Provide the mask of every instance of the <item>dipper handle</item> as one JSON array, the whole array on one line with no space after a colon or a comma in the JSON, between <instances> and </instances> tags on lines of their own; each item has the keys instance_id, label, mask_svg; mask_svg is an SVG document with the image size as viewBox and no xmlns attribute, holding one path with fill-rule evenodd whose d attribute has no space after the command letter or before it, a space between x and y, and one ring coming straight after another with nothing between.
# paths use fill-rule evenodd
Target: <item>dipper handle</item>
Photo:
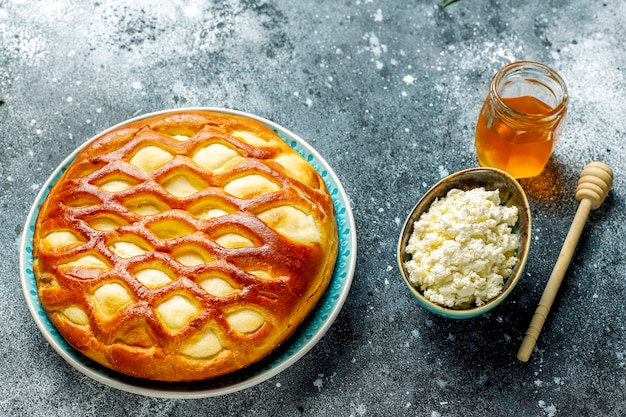
<instances>
[{"instance_id":1,"label":"dipper handle","mask_svg":"<svg viewBox=\"0 0 626 417\"><path fill-rule=\"evenodd\" d=\"M551 274L517 355L518 360L526 363L530 357L557 293L569 264L589 214L591 210L597 209L604 201L612 185L613 175L611 168L606 164L599 162L591 162L582 170L575 195L579 205L574 219L567 235L556 263Z\"/></svg>"}]
</instances>

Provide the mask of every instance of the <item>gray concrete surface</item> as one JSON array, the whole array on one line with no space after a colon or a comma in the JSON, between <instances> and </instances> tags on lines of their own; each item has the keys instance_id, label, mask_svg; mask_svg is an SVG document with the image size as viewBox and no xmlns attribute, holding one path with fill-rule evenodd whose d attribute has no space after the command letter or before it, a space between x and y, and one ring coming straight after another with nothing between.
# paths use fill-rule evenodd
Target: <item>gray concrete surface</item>
<instances>
[{"instance_id":1,"label":"gray concrete surface","mask_svg":"<svg viewBox=\"0 0 626 417\"><path fill-rule=\"evenodd\" d=\"M626 51L625 47L626 3L622 0L523 1L519 0L461 0L442 10L437 0L261 1L146 1L0 0L0 206L0 415L7 416L410 416L626 416L626 212L624 171L626 167ZM228 396L195 400L156 399L131 394L102 385L73 369L47 344L29 314L20 285L18 262L19 242L26 215L42 183L69 153L97 132L136 115L163 109L192 106L216 106L246 111L273 120L309 141L334 169L352 201L360 248L351 293L333 326L315 348L293 366L260 385ZM442 176L477 164L473 147L474 124L491 76L505 63L524 59L540 61L556 69L569 85L570 103L566 126L547 169L540 176L521 181L531 201L534 224L532 248L525 275L508 300L489 315L463 321L451 321L419 309L402 282L395 261L395 247L403 220L419 197ZM531 361L522 364L514 357L576 210L574 191L582 166L596 158L613 167L616 181L606 203L591 215L559 295Z\"/></svg>"}]
</instances>

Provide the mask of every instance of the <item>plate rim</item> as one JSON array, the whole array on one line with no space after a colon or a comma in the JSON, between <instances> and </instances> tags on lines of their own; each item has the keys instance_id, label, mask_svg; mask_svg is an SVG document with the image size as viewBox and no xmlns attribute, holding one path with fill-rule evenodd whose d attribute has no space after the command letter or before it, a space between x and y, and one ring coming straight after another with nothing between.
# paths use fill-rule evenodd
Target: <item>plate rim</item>
<instances>
[{"instance_id":1,"label":"plate rim","mask_svg":"<svg viewBox=\"0 0 626 417\"><path fill-rule=\"evenodd\" d=\"M66 362L81 373L96 381L113 388L139 395L160 398L185 399L215 397L229 394L247 389L259 384L277 375L290 367L303 357L318 343L331 327L346 301L355 273L357 253L356 227L349 198L336 174L324 158L306 141L296 134L273 121L251 113L219 107L185 107L160 110L139 115L116 124L96 134L75 148L51 173L38 192L27 215L21 237L19 249L19 268L22 291L29 311L36 325L46 341ZM57 329L45 325L44 320L50 320L46 317L39 317L39 313L43 310L36 295L29 294L32 288L28 281L27 265L32 256L27 250L29 242L29 229L34 225L42 203L52 187L75 158L84 148L101 136L121 126L148 118L166 114L191 111L206 111L245 117L258 121L270 128L289 146L304 157L281 133L293 141L316 160L330 178L343 205L344 213L347 220L347 236L339 234L339 248L337 262L327 289L326 294L335 280L335 276L342 253L342 239L348 238L345 249L347 253L345 278L337 299L320 327L313 332L313 336L300 347L297 351L278 363L238 382L223 387L189 391L158 389L134 385L122 380L117 380L99 371L80 362L54 340L52 333ZM328 181L318 168L313 167L323 179L330 193ZM284 344L294 343L293 334ZM260 360L257 364L272 356L272 352L268 357ZM321 298L315 309L320 307ZM333 204L337 207L333 197Z\"/></svg>"}]
</instances>

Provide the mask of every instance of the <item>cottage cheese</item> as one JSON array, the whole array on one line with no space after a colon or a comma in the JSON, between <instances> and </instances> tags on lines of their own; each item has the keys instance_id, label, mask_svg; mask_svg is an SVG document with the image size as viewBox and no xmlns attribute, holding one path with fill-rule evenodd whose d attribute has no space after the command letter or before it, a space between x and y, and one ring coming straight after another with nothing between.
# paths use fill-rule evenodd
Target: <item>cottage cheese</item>
<instances>
[{"instance_id":1,"label":"cottage cheese","mask_svg":"<svg viewBox=\"0 0 626 417\"><path fill-rule=\"evenodd\" d=\"M499 191L488 191L481 187L466 191L451 189L446 196L433 202L428 211L422 214L414 224L414 229L405 250L413 258L405 263L411 282L422 291L425 297L435 303L452 308L467 308L473 305L480 306L498 295L502 290L504 281L512 272L513 268L517 262L516 251L519 246L519 236L511 231L518 218L518 207L501 205Z\"/></svg>"}]
</instances>

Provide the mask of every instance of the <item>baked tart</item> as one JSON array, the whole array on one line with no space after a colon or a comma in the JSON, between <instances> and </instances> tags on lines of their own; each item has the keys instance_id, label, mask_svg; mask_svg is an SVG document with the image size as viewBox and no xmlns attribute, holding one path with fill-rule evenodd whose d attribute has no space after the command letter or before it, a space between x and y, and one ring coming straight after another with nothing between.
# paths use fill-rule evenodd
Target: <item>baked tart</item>
<instances>
[{"instance_id":1,"label":"baked tart","mask_svg":"<svg viewBox=\"0 0 626 417\"><path fill-rule=\"evenodd\" d=\"M286 340L313 309L329 283L337 255L338 237L334 206L325 184L314 168L267 126L250 118L207 111L186 110L154 116L110 129L86 145L52 188L41 206L35 225L33 242L34 272L40 303L59 333L78 351L104 366L130 376L160 381L199 381L220 376L242 369L262 359Z\"/></svg>"}]
</instances>

